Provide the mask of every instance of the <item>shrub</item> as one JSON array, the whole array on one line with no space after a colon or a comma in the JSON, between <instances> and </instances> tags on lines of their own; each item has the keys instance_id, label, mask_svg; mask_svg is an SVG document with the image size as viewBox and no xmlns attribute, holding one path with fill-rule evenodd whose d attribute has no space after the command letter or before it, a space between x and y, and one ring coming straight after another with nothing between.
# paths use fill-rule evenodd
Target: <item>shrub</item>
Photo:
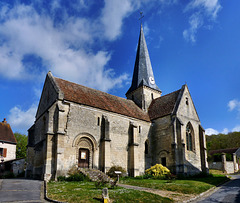
<instances>
[{"instance_id":1,"label":"shrub","mask_svg":"<svg viewBox=\"0 0 240 203\"><path fill-rule=\"evenodd\" d=\"M169 169L168 168L163 166L160 164L155 164L157 165L153 166L145 171L145 174L152 176L154 178L160 179L164 178L168 178L171 174Z\"/></svg>"},{"instance_id":2,"label":"shrub","mask_svg":"<svg viewBox=\"0 0 240 203\"><path fill-rule=\"evenodd\" d=\"M76 165L74 165L69 169L68 174L69 176L75 174L79 173L78 169Z\"/></svg>"},{"instance_id":3,"label":"shrub","mask_svg":"<svg viewBox=\"0 0 240 203\"><path fill-rule=\"evenodd\" d=\"M84 174L80 173L74 173L76 174L72 174L67 177L65 176L58 176L57 179L59 181L86 181L84 180L88 181L89 180L88 177L87 178Z\"/></svg>"},{"instance_id":4,"label":"shrub","mask_svg":"<svg viewBox=\"0 0 240 203\"><path fill-rule=\"evenodd\" d=\"M109 180L108 180L107 176L103 175L104 174L100 174L98 175L98 179L95 183L95 187L97 188L101 188L104 187L108 184Z\"/></svg>"},{"instance_id":5,"label":"shrub","mask_svg":"<svg viewBox=\"0 0 240 203\"><path fill-rule=\"evenodd\" d=\"M74 166L68 171L68 175L67 177L65 176L58 176L57 179L59 181L89 181L89 177L88 177L81 172L77 170L79 169L75 166Z\"/></svg>"},{"instance_id":6,"label":"shrub","mask_svg":"<svg viewBox=\"0 0 240 203\"><path fill-rule=\"evenodd\" d=\"M25 171L23 171L16 176L18 177L25 177Z\"/></svg>"},{"instance_id":7,"label":"shrub","mask_svg":"<svg viewBox=\"0 0 240 203\"><path fill-rule=\"evenodd\" d=\"M13 172L9 172L5 174L5 176L4 174L2 178L5 179L15 178L15 176Z\"/></svg>"},{"instance_id":8,"label":"shrub","mask_svg":"<svg viewBox=\"0 0 240 203\"><path fill-rule=\"evenodd\" d=\"M66 181L66 177L64 176L58 176L57 179L57 181Z\"/></svg>"},{"instance_id":9,"label":"shrub","mask_svg":"<svg viewBox=\"0 0 240 203\"><path fill-rule=\"evenodd\" d=\"M68 178L67 176L66 181L82 181L86 180L85 176L86 177L84 174L77 172L79 173L71 174Z\"/></svg>"},{"instance_id":10,"label":"shrub","mask_svg":"<svg viewBox=\"0 0 240 203\"><path fill-rule=\"evenodd\" d=\"M113 190L116 186L117 188L117 179L115 178L116 179L111 179L110 182L110 186Z\"/></svg>"},{"instance_id":11,"label":"shrub","mask_svg":"<svg viewBox=\"0 0 240 203\"><path fill-rule=\"evenodd\" d=\"M153 177L152 175L148 174L144 173L146 174L140 176L136 176L135 179L149 179Z\"/></svg>"},{"instance_id":12,"label":"shrub","mask_svg":"<svg viewBox=\"0 0 240 203\"><path fill-rule=\"evenodd\" d=\"M116 171L120 171L123 173L119 174L119 178L120 177L122 177L126 176L126 170L120 166L112 166L106 174L112 178L117 178L118 176L115 172Z\"/></svg>"}]
</instances>

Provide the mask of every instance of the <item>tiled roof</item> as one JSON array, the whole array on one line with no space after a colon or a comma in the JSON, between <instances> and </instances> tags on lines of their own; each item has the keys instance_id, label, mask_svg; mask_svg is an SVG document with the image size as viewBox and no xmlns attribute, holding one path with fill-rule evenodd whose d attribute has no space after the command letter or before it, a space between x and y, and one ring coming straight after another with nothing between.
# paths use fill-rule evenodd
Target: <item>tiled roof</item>
<instances>
[{"instance_id":1,"label":"tiled roof","mask_svg":"<svg viewBox=\"0 0 240 203\"><path fill-rule=\"evenodd\" d=\"M162 96L153 100L150 106L148 111L150 119L153 120L170 114L173 112L176 102L177 104L177 99L181 90L182 89L178 90L169 94Z\"/></svg>"},{"instance_id":2,"label":"tiled roof","mask_svg":"<svg viewBox=\"0 0 240 203\"><path fill-rule=\"evenodd\" d=\"M210 150L209 153L210 155L224 153L232 154L236 152L239 148L231 148L227 149L223 149L215 150Z\"/></svg>"},{"instance_id":3,"label":"tiled roof","mask_svg":"<svg viewBox=\"0 0 240 203\"><path fill-rule=\"evenodd\" d=\"M0 141L3 141L12 143L16 144L17 142L15 137L9 124L5 122L0 122Z\"/></svg>"},{"instance_id":4,"label":"tiled roof","mask_svg":"<svg viewBox=\"0 0 240 203\"><path fill-rule=\"evenodd\" d=\"M54 77L55 81L56 81L57 85L63 93L64 95L64 99L70 101L81 104L93 107L112 112L138 119L146 121L150 121L148 114L141 110L132 100L128 100L120 97L114 96L104 92L90 88L77 84L58 78Z\"/></svg>"}]
</instances>

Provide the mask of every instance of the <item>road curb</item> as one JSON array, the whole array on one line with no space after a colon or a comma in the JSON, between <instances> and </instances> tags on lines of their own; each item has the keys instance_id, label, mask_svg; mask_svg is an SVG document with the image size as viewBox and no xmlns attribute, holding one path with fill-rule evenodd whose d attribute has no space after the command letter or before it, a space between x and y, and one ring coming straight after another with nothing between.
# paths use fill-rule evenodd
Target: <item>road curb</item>
<instances>
[{"instance_id":1,"label":"road curb","mask_svg":"<svg viewBox=\"0 0 240 203\"><path fill-rule=\"evenodd\" d=\"M189 203L199 201L203 198L207 197L214 193L215 192L220 189L220 186L223 186L227 184L234 179L232 179L225 181L225 182L214 187L209 189L209 190L206 191L191 199L183 202L185 203Z\"/></svg>"}]
</instances>

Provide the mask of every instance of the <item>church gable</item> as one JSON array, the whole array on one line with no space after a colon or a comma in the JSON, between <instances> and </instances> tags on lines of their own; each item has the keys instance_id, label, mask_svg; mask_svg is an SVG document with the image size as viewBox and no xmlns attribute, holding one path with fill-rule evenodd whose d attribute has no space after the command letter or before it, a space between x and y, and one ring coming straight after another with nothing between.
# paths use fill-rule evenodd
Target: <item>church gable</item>
<instances>
[{"instance_id":1,"label":"church gable","mask_svg":"<svg viewBox=\"0 0 240 203\"><path fill-rule=\"evenodd\" d=\"M178 101L176 104L173 114L177 115L179 117L183 116L189 120L191 120L200 121L194 104L192 99L188 88L187 85L183 85L181 91L181 92L179 95Z\"/></svg>"},{"instance_id":2,"label":"church gable","mask_svg":"<svg viewBox=\"0 0 240 203\"><path fill-rule=\"evenodd\" d=\"M51 73L50 71L47 75L45 80L43 89L40 101L38 107L37 113L36 115L36 119L37 119L53 104L56 100L57 99L61 97L61 93L55 82L54 78Z\"/></svg>"}]
</instances>

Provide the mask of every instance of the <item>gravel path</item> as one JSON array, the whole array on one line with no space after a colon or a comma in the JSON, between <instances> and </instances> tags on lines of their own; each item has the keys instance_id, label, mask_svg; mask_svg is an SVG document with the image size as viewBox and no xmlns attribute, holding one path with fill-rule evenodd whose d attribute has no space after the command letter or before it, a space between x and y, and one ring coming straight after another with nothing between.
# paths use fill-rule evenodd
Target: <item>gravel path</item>
<instances>
[{"instance_id":1,"label":"gravel path","mask_svg":"<svg viewBox=\"0 0 240 203\"><path fill-rule=\"evenodd\" d=\"M171 198L172 199L176 202L186 202L196 197L196 195L190 194L184 194L170 191L154 189L150 188L141 187L129 185L122 184L118 184L118 186L123 187L129 189L131 189L143 191L159 195L163 197Z\"/></svg>"}]
</instances>

